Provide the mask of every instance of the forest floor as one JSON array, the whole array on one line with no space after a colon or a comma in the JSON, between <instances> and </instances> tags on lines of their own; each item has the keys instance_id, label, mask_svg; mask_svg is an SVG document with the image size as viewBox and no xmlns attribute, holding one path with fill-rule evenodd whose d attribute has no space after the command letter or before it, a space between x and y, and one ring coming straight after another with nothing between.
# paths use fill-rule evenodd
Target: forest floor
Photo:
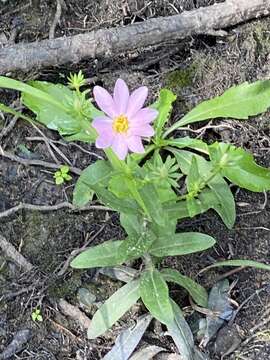
<instances>
[{"instance_id":1,"label":"forest floor","mask_svg":"<svg viewBox=\"0 0 270 360\"><path fill-rule=\"evenodd\" d=\"M66 201L72 202L72 192L77 176L72 174L73 180L66 185L56 186L53 178L54 170L44 166L25 166L9 159L0 157L0 233L35 267L29 272L24 272L0 251L0 355L20 329L30 329L31 336L20 352L11 359L31 359L36 360L101 359L111 347L121 329L136 319L144 310L135 306L111 331L94 341L87 340L86 333L77 323L60 311L57 301L61 298L82 309L91 317L96 309L94 305L87 308L81 305L77 296L79 289L85 288L95 295L97 301L103 301L120 286L120 282L109 278L95 271L75 271L69 268L63 273L62 269L71 252L81 247L89 240L95 245L109 239L122 238L124 234L116 214L98 210L77 212L67 209L46 212L22 210L1 218L1 212L22 203L51 206ZM160 88L167 87L178 95L172 118L173 122L201 101L221 94L232 85L270 77L270 45L269 18L255 20L228 30L227 35L222 37L202 36L191 37L182 41L108 59L98 59L85 61L78 65L61 66L23 74L12 74L12 77L22 80L36 79L63 83L71 71L82 70L91 86L98 84L111 90L116 79L121 77L133 88L141 84L148 86L152 99L156 98ZM270 209L269 194L252 193L233 187L237 206L237 220L233 230L228 230L214 213L210 211L191 220L185 220L179 224L179 229L202 231L216 238L218 242L213 249L206 252L184 257L170 257L165 263L194 278L198 271L217 260L236 258L251 259L267 263L270 258ZM270 360L270 276L268 272L251 269L245 269L228 277L230 282L237 281L230 295L240 305L247 300L237 315L231 328L225 327L219 338L211 342L207 348L211 360L218 359L230 349L232 338L245 342L226 358ZM151 17L172 15L201 6L211 5L214 1L208 0L163 0L149 1L71 0L65 2L60 22L56 29L55 36L71 35L103 27L120 26L144 20ZM196 125L185 131L178 131L178 135L198 137L210 143L217 139L241 146L253 153L258 163L270 167L270 131L269 112L247 121L222 120ZM55 13L55 1L41 1L0 0L0 46L6 45L9 41L26 42L47 38ZM34 128L22 120L12 121L12 117L0 114L0 133L13 121L13 127L0 140L1 147L6 151L26 159L37 159L52 163L63 162L63 158L52 149L54 156L49 153L46 144ZM65 144L57 142L57 146L68 160L72 166L83 169L96 160L100 153L90 144ZM146 333L141 344L151 344L161 346L171 353L177 352L170 338L159 331L157 324L153 323ZM173 297L183 307L189 306L189 299L178 286L171 286ZM205 272L198 280L203 284L212 284L217 277L229 269ZM16 104L18 93L0 90L1 103ZM41 308L43 322L33 322L31 315L36 308ZM42 129L48 139L59 141L59 136L55 132Z\"/></svg>"}]
</instances>

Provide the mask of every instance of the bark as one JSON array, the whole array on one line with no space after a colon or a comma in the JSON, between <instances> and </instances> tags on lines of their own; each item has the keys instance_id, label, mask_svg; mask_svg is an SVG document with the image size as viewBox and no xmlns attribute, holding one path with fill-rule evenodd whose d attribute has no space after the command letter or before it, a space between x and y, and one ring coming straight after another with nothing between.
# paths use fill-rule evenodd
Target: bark
<instances>
[{"instance_id":1,"label":"bark","mask_svg":"<svg viewBox=\"0 0 270 360\"><path fill-rule=\"evenodd\" d=\"M123 27L103 29L69 37L63 37L26 44L19 44L0 49L0 74L6 74L13 71L20 70L25 71L38 68L54 66L71 62L76 63L87 58L110 57L125 52L133 51L137 49L179 40L191 35L208 33L214 30L222 29L233 26L251 19L269 15L270 11L270 0L228 0L223 3L218 3L208 7L203 7L196 10L187 11L175 16L155 18Z\"/></svg>"}]
</instances>

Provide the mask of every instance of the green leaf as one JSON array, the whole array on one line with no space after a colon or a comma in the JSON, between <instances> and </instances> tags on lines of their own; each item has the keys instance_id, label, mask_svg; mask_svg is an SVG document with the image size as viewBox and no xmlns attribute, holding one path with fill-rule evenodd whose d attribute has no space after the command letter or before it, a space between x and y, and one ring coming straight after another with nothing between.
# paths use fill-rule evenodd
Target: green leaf
<instances>
[{"instance_id":1,"label":"green leaf","mask_svg":"<svg viewBox=\"0 0 270 360\"><path fill-rule=\"evenodd\" d=\"M156 269L152 269L144 272L140 279L140 295L144 304L153 316L161 322L165 324L172 322L174 317L171 304L170 302L168 286L160 273Z\"/></svg>"},{"instance_id":2,"label":"green leaf","mask_svg":"<svg viewBox=\"0 0 270 360\"><path fill-rule=\"evenodd\" d=\"M174 235L175 233L177 223L177 219L176 217L172 218L167 212L164 208L164 216L165 224L166 225L162 226L153 222L149 224L149 227L157 237L164 237L168 236L169 237Z\"/></svg>"},{"instance_id":3,"label":"green leaf","mask_svg":"<svg viewBox=\"0 0 270 360\"><path fill-rule=\"evenodd\" d=\"M176 99L176 95L173 94L170 90L166 89L161 89L158 101L153 106L157 109L159 113L157 119L154 121L154 125L156 138L160 138L162 133L162 131L165 125L169 119L172 108L172 104Z\"/></svg>"},{"instance_id":4,"label":"green leaf","mask_svg":"<svg viewBox=\"0 0 270 360\"><path fill-rule=\"evenodd\" d=\"M248 267L252 267L263 270L270 270L270 265L251 260L242 260L238 259L240 260L231 260L221 261L209 266L206 268L207 270L212 268L226 266L233 266L240 267L238 266Z\"/></svg>"},{"instance_id":5,"label":"green leaf","mask_svg":"<svg viewBox=\"0 0 270 360\"><path fill-rule=\"evenodd\" d=\"M172 310L173 308L174 320L170 323L166 324L169 334L173 339L182 358L186 360L195 360L194 353L194 342L193 335L188 324L185 319L181 310L177 304L171 299Z\"/></svg>"},{"instance_id":6,"label":"green leaf","mask_svg":"<svg viewBox=\"0 0 270 360\"><path fill-rule=\"evenodd\" d=\"M71 267L78 269L85 269L89 268L102 267L118 265L121 263L119 257L118 251L123 241L113 241L111 240L104 243L90 248L84 251L75 258L71 263Z\"/></svg>"},{"instance_id":7,"label":"green leaf","mask_svg":"<svg viewBox=\"0 0 270 360\"><path fill-rule=\"evenodd\" d=\"M121 260L121 262L123 262L131 259L135 259L140 257L144 255L150 247L151 245L154 241L156 237L155 236L152 232L148 230L144 230L141 234L136 236L137 237L130 237L123 241L123 242L119 248L118 253Z\"/></svg>"},{"instance_id":8,"label":"green leaf","mask_svg":"<svg viewBox=\"0 0 270 360\"><path fill-rule=\"evenodd\" d=\"M75 141L79 141L87 143L90 143L94 141L96 137L97 136L94 136L92 132L89 133L85 130L84 130L69 136L64 136L64 139L69 142Z\"/></svg>"},{"instance_id":9,"label":"green leaf","mask_svg":"<svg viewBox=\"0 0 270 360\"><path fill-rule=\"evenodd\" d=\"M0 87L11 89L15 90L20 91L31 96L33 96L42 101L48 102L48 103L53 105L64 110L65 108L63 104L56 100L49 94L34 87L19 81L6 77L0 76Z\"/></svg>"},{"instance_id":10,"label":"green leaf","mask_svg":"<svg viewBox=\"0 0 270 360\"><path fill-rule=\"evenodd\" d=\"M139 288L139 280L135 280L128 283L122 287L111 296L98 310L95 314L92 319L91 324L88 330L88 339L94 339L101 335L107 330L128 311L131 306L135 304L140 297Z\"/></svg>"},{"instance_id":11,"label":"green leaf","mask_svg":"<svg viewBox=\"0 0 270 360\"><path fill-rule=\"evenodd\" d=\"M68 173L70 169L68 165L64 165L60 167L60 170L61 174L67 174Z\"/></svg>"},{"instance_id":12,"label":"green leaf","mask_svg":"<svg viewBox=\"0 0 270 360\"><path fill-rule=\"evenodd\" d=\"M64 181L63 177L59 176L57 177L55 177L55 184L58 185L62 184Z\"/></svg>"},{"instance_id":13,"label":"green leaf","mask_svg":"<svg viewBox=\"0 0 270 360\"><path fill-rule=\"evenodd\" d=\"M121 225L125 230L129 237L136 237L141 233L142 227L143 218L139 216L136 214L126 214L121 212L120 215L120 221Z\"/></svg>"},{"instance_id":14,"label":"green leaf","mask_svg":"<svg viewBox=\"0 0 270 360\"><path fill-rule=\"evenodd\" d=\"M163 237L159 238L154 242L149 251L152 255L160 257L167 256L183 255L192 253L200 251L207 249L211 247L216 243L215 239L208 235L200 233L194 232L189 232L185 233L178 233L173 236L169 240L167 237Z\"/></svg>"},{"instance_id":15,"label":"green leaf","mask_svg":"<svg viewBox=\"0 0 270 360\"><path fill-rule=\"evenodd\" d=\"M53 103L49 103L44 99L38 98L33 94L22 92L22 98L23 104L33 111L36 115L38 121L45 125L50 129L56 130L65 129L63 134L68 133L66 134L79 131L80 127L79 122L70 115L66 106L65 101L68 98L73 98L73 92L67 87L61 84L54 84L46 82L37 81L33 81L29 83L31 87L41 91L45 94L52 97L58 104Z\"/></svg>"},{"instance_id":16,"label":"green leaf","mask_svg":"<svg viewBox=\"0 0 270 360\"><path fill-rule=\"evenodd\" d=\"M193 156L191 160L191 166L190 166L186 180L186 181L188 192L193 192L193 191L197 192L199 190L199 186L202 179L200 177L198 166L198 162L196 156Z\"/></svg>"},{"instance_id":17,"label":"green leaf","mask_svg":"<svg viewBox=\"0 0 270 360\"><path fill-rule=\"evenodd\" d=\"M130 199L120 199L118 198L112 193L106 189L105 189L103 185L97 185L92 187L100 200L102 202L107 206L116 211L121 212L128 214L136 214L140 212L140 209L135 201Z\"/></svg>"},{"instance_id":18,"label":"green leaf","mask_svg":"<svg viewBox=\"0 0 270 360\"><path fill-rule=\"evenodd\" d=\"M167 140L163 140L162 143L163 146L172 146L180 149L185 148L191 148L195 150L199 151L206 154L209 154L208 145L204 142L201 140L193 138L188 137L184 137L182 138L175 138Z\"/></svg>"},{"instance_id":19,"label":"green leaf","mask_svg":"<svg viewBox=\"0 0 270 360\"><path fill-rule=\"evenodd\" d=\"M219 207L220 200L216 196L210 189L204 189L198 196L198 198L193 199L194 216L205 212L211 208L215 209ZM190 216L190 210L188 207L187 201L183 200L175 203L168 203L164 204L164 210L168 215L169 219L182 219Z\"/></svg>"},{"instance_id":20,"label":"green leaf","mask_svg":"<svg viewBox=\"0 0 270 360\"><path fill-rule=\"evenodd\" d=\"M208 296L207 292L204 288L189 277L182 275L179 271L172 269L166 268L161 271L161 273L166 282L173 282L184 288L188 291L190 295L197 304L203 307L207 307L208 300Z\"/></svg>"},{"instance_id":21,"label":"green leaf","mask_svg":"<svg viewBox=\"0 0 270 360\"><path fill-rule=\"evenodd\" d=\"M147 183L149 184L144 185L140 190L139 188L139 192L143 200L148 213L150 214L152 221L153 221L162 226L166 225L165 224L164 217L164 211L161 202L159 201L157 192L153 184Z\"/></svg>"},{"instance_id":22,"label":"green leaf","mask_svg":"<svg viewBox=\"0 0 270 360\"><path fill-rule=\"evenodd\" d=\"M43 81L32 81L28 84L6 77L0 76L0 87L17 90L22 92L22 100L25 105L36 114L37 120L47 126L48 128L59 131L61 135L74 135L83 132L86 136L91 135L92 141L95 137L95 131L91 128L89 120L96 114L102 114L88 100L84 99L83 104L84 108L84 112L88 116L83 116L75 105L78 95L67 87L61 84L55 84ZM23 114L21 117L29 121Z\"/></svg>"},{"instance_id":23,"label":"green leaf","mask_svg":"<svg viewBox=\"0 0 270 360\"><path fill-rule=\"evenodd\" d=\"M265 80L263 81L258 81L251 83L246 82L237 86L231 88L224 92L224 94L213 99L202 102L187 114L183 118L173 125L174 130L185 125L203 120L222 117L227 118L244 119L248 119L249 116L254 116L264 112L270 107L270 80Z\"/></svg>"},{"instance_id":24,"label":"green leaf","mask_svg":"<svg viewBox=\"0 0 270 360\"><path fill-rule=\"evenodd\" d=\"M129 189L127 185L127 181L128 179L125 174L121 173L121 174L116 173L118 174L113 175L110 180L108 189L119 198L126 198L131 196Z\"/></svg>"},{"instance_id":25,"label":"green leaf","mask_svg":"<svg viewBox=\"0 0 270 360\"><path fill-rule=\"evenodd\" d=\"M223 167L222 166L221 174L228 179L233 183L243 188L256 192L260 192L270 190L270 169L262 167L255 162L252 154L248 152L241 148L238 148L234 146L223 143L217 143L217 142L210 146L209 145L210 153L210 157L214 160L218 162L223 155L226 156Z\"/></svg>"},{"instance_id":26,"label":"green leaf","mask_svg":"<svg viewBox=\"0 0 270 360\"><path fill-rule=\"evenodd\" d=\"M91 201L94 194L94 189L95 185L99 184L105 180L110 178L112 173L112 169L107 161L102 160L98 160L93 164L84 169L81 174L75 186L73 194L73 204L76 206L81 207L85 205L90 201Z\"/></svg>"},{"instance_id":27,"label":"green leaf","mask_svg":"<svg viewBox=\"0 0 270 360\"><path fill-rule=\"evenodd\" d=\"M217 174L212 180L207 183L209 187L213 192L219 201L219 206L213 207L218 213L228 228L232 228L235 221L236 215L234 198L230 189L228 185L221 175ZM207 177L213 168L211 162L205 160L203 157L188 151L182 150L171 150L174 154L183 173L188 175L192 162L192 157L196 156L200 178L203 179L207 178Z\"/></svg>"}]
</instances>

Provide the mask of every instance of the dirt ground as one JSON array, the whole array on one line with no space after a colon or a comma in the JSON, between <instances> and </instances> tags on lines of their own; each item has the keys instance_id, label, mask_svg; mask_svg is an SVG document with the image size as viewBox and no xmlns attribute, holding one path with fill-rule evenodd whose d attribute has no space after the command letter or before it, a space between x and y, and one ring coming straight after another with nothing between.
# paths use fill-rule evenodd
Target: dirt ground
<instances>
[{"instance_id":1,"label":"dirt ground","mask_svg":"<svg viewBox=\"0 0 270 360\"><path fill-rule=\"evenodd\" d=\"M136 306L108 333L94 341L88 341L85 333L78 324L60 312L57 302L61 297L78 306L90 316L95 312L95 306L84 307L78 299L79 289L86 288L96 295L96 301L102 301L119 287L120 282L108 278L94 271L81 272L68 269L63 275L59 274L72 250L79 248L93 236L91 246L112 238L120 238L124 236L116 214L99 211L74 212L65 210L43 212L23 210L0 219L0 233L14 245L35 267L31 272L23 272L11 261L0 253L0 355L20 329L30 329L31 336L21 351L11 359L62 360L101 359L112 346L116 336L127 323L132 323L144 310ZM216 37L203 35L187 39L183 41L109 59L96 59L74 66L62 67L11 76L24 80L33 78L64 83L67 73L82 69L91 86L99 84L111 89L116 79L121 76L132 88L144 83L150 88L151 97L155 98L160 88L167 87L174 91L178 97L172 118L173 122L199 102L219 94L234 84L270 77L270 19L256 20L228 30L226 37ZM217 238L217 245L210 251L180 258L170 257L165 263L194 278L201 269L217 260L243 258L269 263L270 255L270 215L269 194L257 194L233 188L237 204L237 220L233 229L229 231L212 211L179 224L179 229L201 231ZM240 305L245 301L231 328L225 327L215 340L206 349L211 360L218 359L229 350L235 340L241 339L242 343L227 358L268 360L270 356L270 329L268 324L270 309L270 274L264 271L249 269L228 276L230 282L237 281L230 295ZM165 0L147 1L141 0L109 1L66 0L59 25L56 29L55 36L71 35L98 28L125 25L152 17L169 15L214 3L210 0ZM21 202L39 205L53 205L65 201L72 201L72 191L77 178L74 174L71 182L63 186L56 186L53 180L54 170L43 167L25 166L4 158L0 158L0 211L5 211ZM179 131L179 136L194 136L210 142L217 140L227 141L251 151L259 163L270 168L270 136L269 113L243 122L231 120L214 121L193 126L185 131ZM55 1L24 1L0 0L0 47L13 42L26 42L47 38L55 12ZM52 163L56 163L36 129L19 119L11 131L0 140L3 149L26 159L39 159ZM85 144L56 144L73 166L83 169L101 155L93 146ZM143 343L159 345L171 352L177 352L174 344L159 331L157 324L151 324L143 339ZM198 278L202 284L210 285L228 268L204 273ZM188 307L189 303L187 296L176 286L172 286L173 298L183 307ZM0 90L1 101L11 104L19 97L17 93ZM41 308L43 322L32 322L31 315L35 308ZM0 133L12 121L11 117L0 114ZM57 141L60 137L54 132L42 129L48 138ZM58 161L64 161L58 153L54 153Z\"/></svg>"}]
</instances>

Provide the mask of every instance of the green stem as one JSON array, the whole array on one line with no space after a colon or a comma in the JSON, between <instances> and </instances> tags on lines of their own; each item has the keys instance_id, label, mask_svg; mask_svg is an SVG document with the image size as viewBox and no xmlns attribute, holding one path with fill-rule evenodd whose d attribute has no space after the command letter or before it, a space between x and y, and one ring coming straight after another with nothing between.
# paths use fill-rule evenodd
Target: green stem
<instances>
[{"instance_id":1,"label":"green stem","mask_svg":"<svg viewBox=\"0 0 270 360\"><path fill-rule=\"evenodd\" d=\"M182 120L178 121L175 123L170 127L166 130L162 136L162 139L164 139L170 134L174 131L178 129L179 125L179 124L181 121Z\"/></svg>"},{"instance_id":2,"label":"green stem","mask_svg":"<svg viewBox=\"0 0 270 360\"><path fill-rule=\"evenodd\" d=\"M217 166L212 169L209 175L206 179L202 180L198 187L197 191L195 192L190 192L178 197L178 200L186 200L190 197L192 197L193 198L198 196L211 180L219 173L221 169L221 165L219 163Z\"/></svg>"},{"instance_id":3,"label":"green stem","mask_svg":"<svg viewBox=\"0 0 270 360\"><path fill-rule=\"evenodd\" d=\"M145 267L145 270L150 270L154 268L154 264L152 260L152 258L150 254L147 253L143 255L143 259Z\"/></svg>"}]
</instances>

